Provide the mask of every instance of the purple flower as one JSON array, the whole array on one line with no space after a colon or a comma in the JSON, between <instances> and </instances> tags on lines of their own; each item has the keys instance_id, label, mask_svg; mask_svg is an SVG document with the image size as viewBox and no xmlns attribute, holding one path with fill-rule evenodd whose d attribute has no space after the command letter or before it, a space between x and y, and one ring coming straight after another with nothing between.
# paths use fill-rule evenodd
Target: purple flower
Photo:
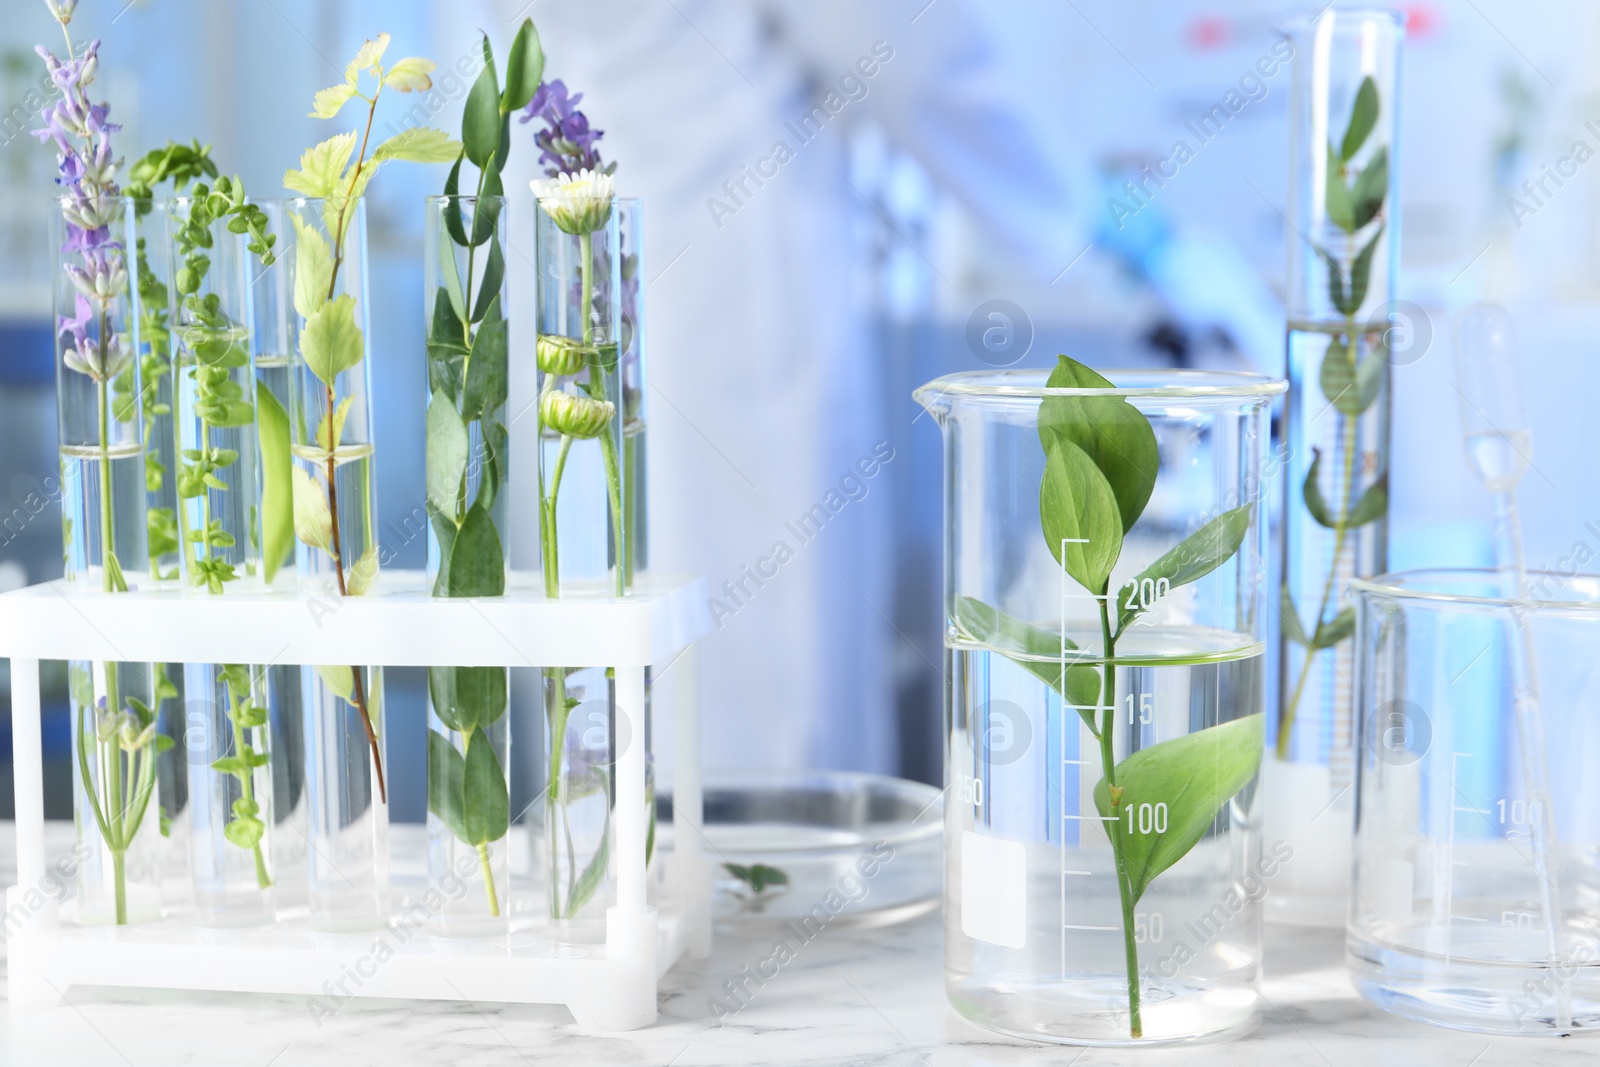
<instances>
[{"instance_id":1,"label":"purple flower","mask_svg":"<svg viewBox=\"0 0 1600 1067\"><path fill-rule=\"evenodd\" d=\"M547 128L535 132L535 143L541 150L539 163L549 164L544 173L551 178L572 176L583 170L608 172L594 143L604 136L604 131L592 128L585 114L576 109L584 94L569 94L564 82L558 79L542 83L518 122L525 124L537 118L543 121Z\"/></svg>"}]
</instances>

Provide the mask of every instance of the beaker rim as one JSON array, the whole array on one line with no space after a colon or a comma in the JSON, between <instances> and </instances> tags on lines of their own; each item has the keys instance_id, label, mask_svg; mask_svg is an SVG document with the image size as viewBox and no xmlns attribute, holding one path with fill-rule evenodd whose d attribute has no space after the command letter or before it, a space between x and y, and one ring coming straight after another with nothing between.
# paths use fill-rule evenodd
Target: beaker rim
<instances>
[{"instance_id":1,"label":"beaker rim","mask_svg":"<svg viewBox=\"0 0 1600 1067\"><path fill-rule=\"evenodd\" d=\"M1275 23L1274 27L1279 33L1290 34L1308 31L1326 19L1348 24L1370 21L1385 21L1403 29L1406 22L1405 13L1389 8L1374 6L1343 8L1334 8L1330 5L1316 13L1307 12L1290 16Z\"/></svg>"},{"instance_id":2,"label":"beaker rim","mask_svg":"<svg viewBox=\"0 0 1600 1067\"><path fill-rule=\"evenodd\" d=\"M1533 569L1525 571L1530 590L1547 589L1554 593L1568 592L1575 595L1566 599L1547 599L1536 596L1521 598L1475 595L1447 591L1441 587L1453 582L1471 581L1481 584L1493 584L1502 581L1501 572L1493 568L1442 567L1414 569L1349 580L1353 592L1392 600L1517 612L1523 614L1556 612L1577 615L1600 614L1600 575Z\"/></svg>"},{"instance_id":3,"label":"beaker rim","mask_svg":"<svg viewBox=\"0 0 1600 1067\"><path fill-rule=\"evenodd\" d=\"M1043 384L1051 373L1047 368L963 371L937 378L916 389L913 396L926 405L926 398L938 395L962 397L1029 398L1110 396L1159 399L1204 398L1268 398L1283 394L1289 386L1286 380L1254 372L1165 368L1104 369L1097 372L1117 384L1111 388L1075 387L1048 387Z\"/></svg>"}]
</instances>

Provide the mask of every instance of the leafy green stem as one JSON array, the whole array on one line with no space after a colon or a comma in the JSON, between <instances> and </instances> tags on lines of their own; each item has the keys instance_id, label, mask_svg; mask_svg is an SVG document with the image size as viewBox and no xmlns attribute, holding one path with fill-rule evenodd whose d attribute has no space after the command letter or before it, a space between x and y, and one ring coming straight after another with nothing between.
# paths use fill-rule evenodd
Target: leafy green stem
<instances>
[{"instance_id":1,"label":"leafy green stem","mask_svg":"<svg viewBox=\"0 0 1600 1067\"><path fill-rule=\"evenodd\" d=\"M1116 687L1115 639L1111 629L1109 600L1103 596L1099 601L1104 652L1103 656L1099 740L1103 776L1108 786L1112 813L1108 821L1116 868L1122 918L1130 1016L1130 1037L1142 1038L1142 1024L1138 960L1135 936L1134 896L1125 853L1119 800L1123 792L1116 783L1116 763L1114 751L1114 722L1116 707Z\"/></svg>"}]
</instances>

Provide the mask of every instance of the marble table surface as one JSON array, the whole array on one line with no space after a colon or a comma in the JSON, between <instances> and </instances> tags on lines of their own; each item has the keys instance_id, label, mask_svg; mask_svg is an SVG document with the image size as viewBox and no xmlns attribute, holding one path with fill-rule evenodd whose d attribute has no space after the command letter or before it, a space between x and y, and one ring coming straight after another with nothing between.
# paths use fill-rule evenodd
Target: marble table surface
<instances>
[{"instance_id":1,"label":"marble table surface","mask_svg":"<svg viewBox=\"0 0 1600 1067\"><path fill-rule=\"evenodd\" d=\"M1600 1062L1600 1045L1586 1040L1492 1038L1438 1030L1385 1015L1356 996L1344 973L1341 933L1269 927L1261 1020L1255 1031L1232 1042L1166 1050L1103 1050L1029 1044L995 1035L964 1021L947 1006L942 983L942 932L937 912L886 929L826 929L739 1012L719 1022L707 1006L725 981L768 953L773 934L768 927L723 925L711 960L682 962L664 979L658 1024L637 1032L598 1035L580 1032L563 1008L353 999L334 1018L315 1019L303 997L74 989L65 1005L42 1011L0 1010L0 1066L205 1065L272 1067L432 1064L692 1067L696 1065L870 1065L876 1067L1034 1064L1085 1067L1114 1064L1309 1067L1498 1067ZM0 886L14 881L14 851L10 824L0 824Z\"/></svg>"}]
</instances>

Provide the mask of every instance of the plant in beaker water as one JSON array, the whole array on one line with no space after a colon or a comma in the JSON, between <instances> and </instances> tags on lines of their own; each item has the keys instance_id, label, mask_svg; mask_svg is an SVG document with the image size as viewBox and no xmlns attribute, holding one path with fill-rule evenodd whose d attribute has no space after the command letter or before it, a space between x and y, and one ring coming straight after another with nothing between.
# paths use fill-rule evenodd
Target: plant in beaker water
<instances>
[{"instance_id":1,"label":"plant in beaker water","mask_svg":"<svg viewBox=\"0 0 1600 1067\"><path fill-rule=\"evenodd\" d=\"M1144 747L1117 762L1114 749L1117 643L1159 598L1139 595L1145 588L1163 594L1204 577L1236 555L1251 525L1253 502L1221 512L1114 591L1109 583L1125 541L1148 503L1159 467L1157 439L1148 418L1121 396L1098 396L1045 396L1037 415L1039 439L1047 457L1039 495L1040 523L1051 554L1069 577L1097 600L1103 652L1097 657L1062 634L1043 630L969 597L956 598L953 623L965 636L999 652L1052 687L1079 715L1098 744L1101 779L1093 789L1094 800L1113 851L1121 910L1131 1038L1143 1036L1135 906L1153 881L1199 843L1224 805L1258 773L1264 731L1261 715L1252 714ZM1115 389L1111 381L1063 355L1045 385L1049 389ZM1164 667L1193 661L1181 654L1159 657Z\"/></svg>"},{"instance_id":2,"label":"plant in beaker water","mask_svg":"<svg viewBox=\"0 0 1600 1067\"><path fill-rule=\"evenodd\" d=\"M1332 501L1323 495L1320 482L1322 454L1317 450L1302 487L1302 501L1313 522L1334 532L1333 546L1313 626L1307 630L1287 583L1279 593L1284 636L1307 649L1298 679L1281 709L1277 739L1278 758L1288 758L1295 715L1316 657L1351 637L1355 627L1354 607L1342 605L1343 591L1335 598L1337 578L1350 531L1377 521L1387 514L1387 476L1382 472L1358 494L1357 443L1358 421L1376 402L1383 384L1385 361L1376 351L1363 352L1363 339L1367 333L1380 333L1376 345L1386 345L1386 333L1356 318L1367 298L1373 261L1385 231L1384 207L1389 181L1388 147L1380 144L1356 173L1351 161L1363 149L1378 120L1380 103L1377 86L1370 76L1361 81L1340 145L1328 144L1325 183L1325 214L1346 238L1342 256L1312 242L1327 269L1329 301L1344 319L1330 336L1320 367L1319 385L1340 423L1341 454ZM1359 235L1374 225L1364 243Z\"/></svg>"}]
</instances>

